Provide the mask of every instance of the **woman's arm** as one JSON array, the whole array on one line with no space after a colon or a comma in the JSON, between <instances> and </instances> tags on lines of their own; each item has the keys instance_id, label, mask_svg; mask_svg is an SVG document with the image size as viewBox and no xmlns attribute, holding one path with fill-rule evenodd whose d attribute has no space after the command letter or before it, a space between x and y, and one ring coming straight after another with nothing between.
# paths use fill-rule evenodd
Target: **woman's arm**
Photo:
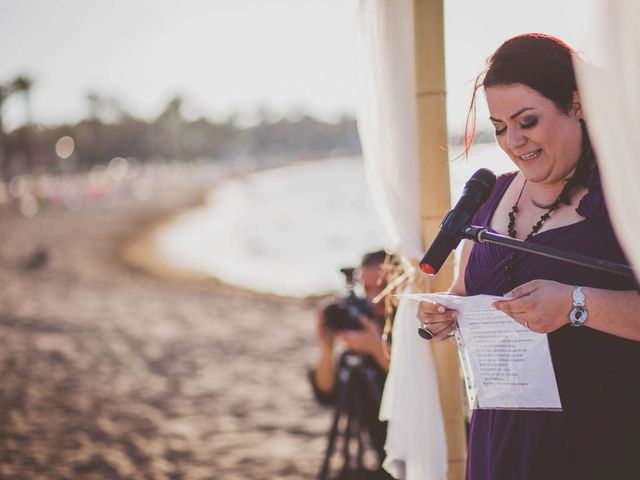
<instances>
[{"instance_id":1,"label":"woman's arm","mask_svg":"<svg viewBox=\"0 0 640 480\"><path fill-rule=\"evenodd\" d=\"M332 392L335 386L336 367L335 363L333 350L335 338L335 333L326 327L324 313L324 306L317 309L315 321L316 323L316 336L318 340L319 348L319 354L315 366L312 371L313 378L313 382L319 391L323 393L327 393Z\"/></svg>"},{"instance_id":2,"label":"woman's arm","mask_svg":"<svg viewBox=\"0 0 640 480\"><path fill-rule=\"evenodd\" d=\"M504 312L533 331L543 333L549 333L569 323L569 314L573 307L572 294L574 286L548 280L534 280L512 290L507 296L514 296L513 300L496 301L494 307ZM588 317L584 326L631 340L640 341L640 295L634 291L618 291L584 287L585 301Z\"/></svg>"},{"instance_id":3,"label":"woman's arm","mask_svg":"<svg viewBox=\"0 0 640 480\"><path fill-rule=\"evenodd\" d=\"M466 296L466 290L464 278L466 269L473 244L472 240L463 240L460 250L460 257L456 268L454 274L455 275L454 280L448 292L460 296Z\"/></svg>"},{"instance_id":4,"label":"woman's arm","mask_svg":"<svg viewBox=\"0 0 640 480\"><path fill-rule=\"evenodd\" d=\"M421 301L418 308L417 317L421 324L426 326L434 336L433 338L439 340L446 339L454 327L453 321L457 315L457 311L452 309L447 309L443 306L435 302L427 301ZM468 240L463 240L460 252L460 258L456 268L454 280L449 290L449 293L462 296L466 295L466 290L464 282L464 275L473 243Z\"/></svg>"}]
</instances>

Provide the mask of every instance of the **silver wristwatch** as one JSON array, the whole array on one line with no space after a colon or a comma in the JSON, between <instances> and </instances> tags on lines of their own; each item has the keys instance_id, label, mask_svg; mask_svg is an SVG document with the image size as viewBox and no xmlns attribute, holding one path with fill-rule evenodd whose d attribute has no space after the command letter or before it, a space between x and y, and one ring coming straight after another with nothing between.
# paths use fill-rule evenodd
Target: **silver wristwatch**
<instances>
[{"instance_id":1,"label":"silver wristwatch","mask_svg":"<svg viewBox=\"0 0 640 480\"><path fill-rule=\"evenodd\" d=\"M569 315L570 324L575 327L579 327L584 325L588 317L588 313L586 309L586 299L585 295L583 291L583 287L579 286L575 286L572 293L573 307Z\"/></svg>"}]
</instances>

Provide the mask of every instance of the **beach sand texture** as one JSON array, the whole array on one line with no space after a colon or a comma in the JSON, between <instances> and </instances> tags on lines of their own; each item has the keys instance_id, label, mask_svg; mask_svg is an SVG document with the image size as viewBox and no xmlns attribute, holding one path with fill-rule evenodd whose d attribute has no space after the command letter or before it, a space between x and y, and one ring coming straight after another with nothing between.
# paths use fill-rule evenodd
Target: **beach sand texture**
<instances>
[{"instance_id":1,"label":"beach sand texture","mask_svg":"<svg viewBox=\"0 0 640 480\"><path fill-rule=\"evenodd\" d=\"M16 479L253 479L314 478L322 458L331 412L314 403L306 378L306 369L316 353L313 332L314 302L258 295L197 278L180 279L170 275L153 276L122 261L122 248L129 257L145 257L140 242L157 221L193 203L202 194L188 184L157 189L151 201L124 200L110 207L88 207L78 210L49 209L30 220L5 207L0 215L0 477ZM148 257L128 259L138 264L154 262Z\"/></svg>"}]
</instances>

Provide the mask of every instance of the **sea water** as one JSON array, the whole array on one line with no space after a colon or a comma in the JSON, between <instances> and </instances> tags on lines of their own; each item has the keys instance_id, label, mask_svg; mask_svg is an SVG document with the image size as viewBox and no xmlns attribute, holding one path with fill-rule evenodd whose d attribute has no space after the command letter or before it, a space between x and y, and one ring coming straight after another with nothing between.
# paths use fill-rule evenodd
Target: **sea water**
<instances>
[{"instance_id":1,"label":"sea water","mask_svg":"<svg viewBox=\"0 0 640 480\"><path fill-rule=\"evenodd\" d=\"M363 160L357 157L308 161L259 172L226 181L211 192L202 206L179 216L157 233L154 247L167 264L177 268L208 274L230 284L253 290L281 295L301 297L339 291L345 282L338 268L357 265L363 253L389 246L389 239L373 207L364 172ZM487 167L498 173L514 169L513 165L495 145L481 145L473 148L471 159L452 162L450 171L453 202L458 198L467 179L480 167Z\"/></svg>"}]
</instances>

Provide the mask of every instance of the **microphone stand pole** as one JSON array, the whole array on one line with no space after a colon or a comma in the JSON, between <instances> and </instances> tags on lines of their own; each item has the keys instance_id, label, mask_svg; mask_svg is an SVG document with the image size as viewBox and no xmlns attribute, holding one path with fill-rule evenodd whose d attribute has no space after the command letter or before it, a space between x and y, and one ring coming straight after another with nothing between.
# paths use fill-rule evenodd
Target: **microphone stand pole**
<instances>
[{"instance_id":1,"label":"microphone stand pole","mask_svg":"<svg viewBox=\"0 0 640 480\"><path fill-rule=\"evenodd\" d=\"M592 268L635 279L633 271L629 266L594 258L588 257L557 249L530 243L502 235L488 232L485 227L471 226L464 227L460 235L463 238L472 240L478 243L492 243L502 245L506 247L531 253L587 267Z\"/></svg>"}]
</instances>

